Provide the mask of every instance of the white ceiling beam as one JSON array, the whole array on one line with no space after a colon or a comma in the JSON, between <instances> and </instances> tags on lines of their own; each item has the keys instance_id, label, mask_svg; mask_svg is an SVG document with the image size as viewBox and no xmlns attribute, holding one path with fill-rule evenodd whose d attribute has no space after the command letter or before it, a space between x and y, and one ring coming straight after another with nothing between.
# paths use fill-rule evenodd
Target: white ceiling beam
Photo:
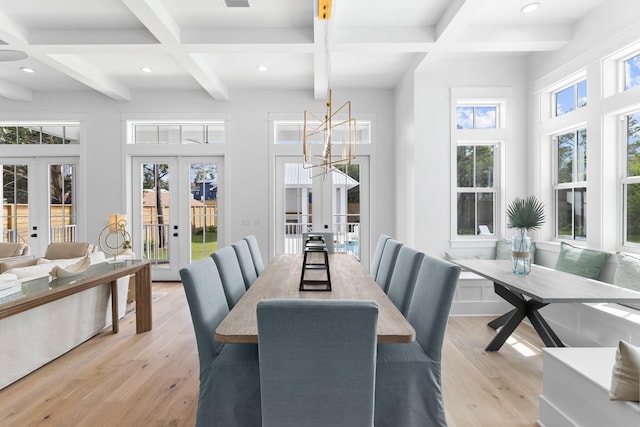
<instances>
[{"instance_id":1,"label":"white ceiling beam","mask_svg":"<svg viewBox=\"0 0 640 427\"><path fill-rule=\"evenodd\" d=\"M217 75L210 67L204 58L191 56L181 47L181 30L162 2L158 0L122 0L132 13L141 21L160 43L167 47L169 51L174 57L210 95L215 99L228 100L228 89Z\"/></svg>"},{"instance_id":2,"label":"white ceiling beam","mask_svg":"<svg viewBox=\"0 0 640 427\"><path fill-rule=\"evenodd\" d=\"M90 29L76 30L68 30L36 29L29 32L29 44L34 45L113 45L121 46L141 44L149 45L158 44L157 40L147 29L128 29L108 30L102 29L94 30Z\"/></svg>"},{"instance_id":3,"label":"white ceiling beam","mask_svg":"<svg viewBox=\"0 0 640 427\"><path fill-rule=\"evenodd\" d=\"M62 63L30 45L29 41L30 35L28 31L23 27L3 14L0 14L0 38L9 44L13 48L23 51L29 55L47 64L53 68L70 77L81 82L90 87L116 100L130 100L130 93L128 89L111 80L98 70L79 65L78 69L69 66L68 64ZM18 90L14 88L13 93L22 93L26 100L30 100L32 95L23 92L29 89ZM89 74L83 75L81 70L87 70Z\"/></svg>"},{"instance_id":4,"label":"white ceiling beam","mask_svg":"<svg viewBox=\"0 0 640 427\"><path fill-rule=\"evenodd\" d=\"M206 44L239 45L245 44L252 45L266 45L273 44L287 46L295 46L297 45L308 46L312 44L314 40L314 35L312 30L308 28L221 28L210 29L190 28L183 28L181 35L181 43L188 45Z\"/></svg>"},{"instance_id":5,"label":"white ceiling beam","mask_svg":"<svg viewBox=\"0 0 640 427\"><path fill-rule=\"evenodd\" d=\"M489 8L488 4L490 0L453 0L445 11L436 25L435 33L437 42L435 46L424 58L416 71L423 71L437 63L464 33L474 19L483 14L483 12Z\"/></svg>"},{"instance_id":6,"label":"white ceiling beam","mask_svg":"<svg viewBox=\"0 0 640 427\"><path fill-rule=\"evenodd\" d=\"M32 91L28 89L10 82L4 80L0 80L0 96L13 100L20 101L32 101Z\"/></svg>"},{"instance_id":7,"label":"white ceiling beam","mask_svg":"<svg viewBox=\"0 0 640 427\"><path fill-rule=\"evenodd\" d=\"M330 75L330 57L328 53L328 46L326 45L328 37L328 20L320 20L316 17L314 17L314 40L315 44L314 59L314 99L319 100L327 98Z\"/></svg>"},{"instance_id":8,"label":"white ceiling beam","mask_svg":"<svg viewBox=\"0 0 640 427\"><path fill-rule=\"evenodd\" d=\"M76 55L63 54L65 55L54 54L40 57L39 59L54 68L108 96L118 101L131 101L131 94L128 88L105 76L103 72L97 67Z\"/></svg>"}]
</instances>

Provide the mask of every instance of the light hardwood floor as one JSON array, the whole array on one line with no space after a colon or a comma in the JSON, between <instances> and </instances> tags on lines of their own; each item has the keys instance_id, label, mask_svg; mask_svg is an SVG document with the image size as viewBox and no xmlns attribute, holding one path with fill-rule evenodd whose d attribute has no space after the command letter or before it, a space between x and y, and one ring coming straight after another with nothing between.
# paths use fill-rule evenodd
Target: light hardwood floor
<instances>
[{"instance_id":1,"label":"light hardwood floor","mask_svg":"<svg viewBox=\"0 0 640 427\"><path fill-rule=\"evenodd\" d=\"M135 316L129 315L120 322L120 334L114 335L109 329L24 378L0 391L0 426L194 426L198 392L198 362L196 345L185 295L179 282L163 283L155 282L153 286L153 331L135 335ZM483 349L494 333L486 324L490 317L456 317L449 321L443 353L443 390L449 427L491 426L495 427L534 426L538 416L538 397L542 390L542 364L539 339L533 330L525 325L518 328L515 342L505 345L499 352L486 353ZM55 327L73 327L73 325L51 325Z\"/></svg>"}]
</instances>

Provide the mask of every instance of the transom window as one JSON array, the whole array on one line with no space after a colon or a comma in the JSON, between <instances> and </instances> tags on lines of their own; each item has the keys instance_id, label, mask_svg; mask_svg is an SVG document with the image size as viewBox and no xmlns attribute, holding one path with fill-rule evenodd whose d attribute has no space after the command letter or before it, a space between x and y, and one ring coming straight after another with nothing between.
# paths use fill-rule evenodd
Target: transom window
<instances>
[{"instance_id":1,"label":"transom window","mask_svg":"<svg viewBox=\"0 0 640 427\"><path fill-rule=\"evenodd\" d=\"M274 144L302 144L304 135L304 121L274 121ZM371 144L371 121L357 121L355 132L355 144ZM332 131L332 142L339 144L344 140L347 140L346 136L341 134L345 129L335 128ZM322 138L322 132L308 138L308 142L318 144L323 143ZM319 121L316 125L320 126Z\"/></svg>"},{"instance_id":2,"label":"transom window","mask_svg":"<svg viewBox=\"0 0 640 427\"><path fill-rule=\"evenodd\" d=\"M625 83L625 90L628 90L632 88L640 85L640 54L638 54L624 61Z\"/></svg>"},{"instance_id":3,"label":"transom window","mask_svg":"<svg viewBox=\"0 0 640 427\"><path fill-rule=\"evenodd\" d=\"M496 209L496 196L497 190L495 180L497 144L465 144L457 146L457 235L494 235L494 221Z\"/></svg>"},{"instance_id":4,"label":"transom window","mask_svg":"<svg viewBox=\"0 0 640 427\"><path fill-rule=\"evenodd\" d=\"M555 115L558 116L565 114L587 105L587 90L586 79L585 79L557 91L553 93Z\"/></svg>"},{"instance_id":5,"label":"transom window","mask_svg":"<svg viewBox=\"0 0 640 427\"><path fill-rule=\"evenodd\" d=\"M498 105L459 105L456 111L457 115L456 120L456 125L457 129L495 129L499 127L498 118Z\"/></svg>"},{"instance_id":6,"label":"transom window","mask_svg":"<svg viewBox=\"0 0 640 427\"><path fill-rule=\"evenodd\" d=\"M624 204L624 244L640 245L640 112L636 112L626 116L626 131L627 135L626 142L626 166L622 181Z\"/></svg>"},{"instance_id":7,"label":"transom window","mask_svg":"<svg viewBox=\"0 0 640 427\"><path fill-rule=\"evenodd\" d=\"M76 144L80 143L80 123L0 123L0 144L21 145L37 145L44 144L49 145Z\"/></svg>"},{"instance_id":8,"label":"transom window","mask_svg":"<svg viewBox=\"0 0 640 427\"><path fill-rule=\"evenodd\" d=\"M225 126L224 122L210 122L206 123L132 123L132 139L131 143L136 144L225 144Z\"/></svg>"},{"instance_id":9,"label":"transom window","mask_svg":"<svg viewBox=\"0 0 640 427\"><path fill-rule=\"evenodd\" d=\"M555 187L556 215L556 237L564 239L586 239L587 168L587 132L585 128L555 136L556 154L556 183Z\"/></svg>"}]
</instances>

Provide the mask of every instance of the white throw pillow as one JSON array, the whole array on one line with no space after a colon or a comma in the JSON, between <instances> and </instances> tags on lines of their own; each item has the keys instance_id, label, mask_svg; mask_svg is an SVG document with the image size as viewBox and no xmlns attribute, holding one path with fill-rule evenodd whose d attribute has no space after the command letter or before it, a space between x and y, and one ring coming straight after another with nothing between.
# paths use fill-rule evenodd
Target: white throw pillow
<instances>
[{"instance_id":1,"label":"white throw pillow","mask_svg":"<svg viewBox=\"0 0 640 427\"><path fill-rule=\"evenodd\" d=\"M611 387L609 394L610 400L636 401L640 401L640 348L632 345L620 340L616 354L616 360L613 369Z\"/></svg>"}]
</instances>

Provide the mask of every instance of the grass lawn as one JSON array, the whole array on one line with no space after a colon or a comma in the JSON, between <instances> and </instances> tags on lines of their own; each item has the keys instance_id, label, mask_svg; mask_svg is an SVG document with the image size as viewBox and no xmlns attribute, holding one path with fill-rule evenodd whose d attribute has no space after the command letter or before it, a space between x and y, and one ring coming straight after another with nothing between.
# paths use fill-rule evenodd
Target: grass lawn
<instances>
[{"instance_id":1,"label":"grass lawn","mask_svg":"<svg viewBox=\"0 0 640 427\"><path fill-rule=\"evenodd\" d=\"M201 233L192 234L191 239L191 257L192 261L198 260L210 255L212 253L216 251L218 245L217 232L207 232L203 234Z\"/></svg>"}]
</instances>

